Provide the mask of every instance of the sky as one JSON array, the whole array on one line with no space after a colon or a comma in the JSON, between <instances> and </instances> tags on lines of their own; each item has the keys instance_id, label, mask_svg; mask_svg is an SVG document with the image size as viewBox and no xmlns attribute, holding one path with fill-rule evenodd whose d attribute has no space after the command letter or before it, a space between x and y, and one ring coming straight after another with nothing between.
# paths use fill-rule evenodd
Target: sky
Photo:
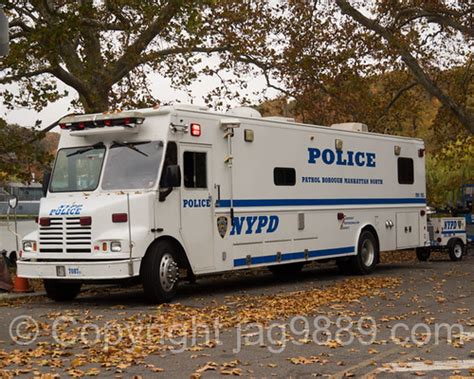
<instances>
[{"instance_id":1,"label":"sky","mask_svg":"<svg viewBox=\"0 0 474 379\"><path fill-rule=\"evenodd\" d=\"M12 123L24 126L31 126L35 124L36 120L42 120L41 126L45 127L52 123L62 116L70 112L69 108L70 102L75 96L75 92L72 88L60 83L60 88L68 89L70 96L50 104L40 112L30 109L23 108L12 110L7 109L0 100L0 117L4 118L8 123ZM159 99L161 103L173 103L178 102L187 104L191 102L196 105L205 105L203 97L221 83L218 78L203 78L200 82L196 81L190 88L191 90L192 98L184 91L177 90L170 87L170 80L157 74L150 75L151 91L155 97ZM265 78L262 76L250 79L248 83L248 88L245 92L241 91L242 94L247 94L253 101L258 102L263 100L252 95L252 93L266 88ZM235 107L240 105L235 101L226 100L224 102L225 106ZM274 90L268 89L265 94L270 97L275 97L279 94ZM12 89L15 87L8 87Z\"/></svg>"}]
</instances>

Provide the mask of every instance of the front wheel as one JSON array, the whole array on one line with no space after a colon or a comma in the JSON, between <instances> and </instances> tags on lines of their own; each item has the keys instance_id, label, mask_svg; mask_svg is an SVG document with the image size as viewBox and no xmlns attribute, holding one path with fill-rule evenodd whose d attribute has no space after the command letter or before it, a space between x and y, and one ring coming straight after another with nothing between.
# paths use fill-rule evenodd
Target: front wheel
<instances>
[{"instance_id":1,"label":"front wheel","mask_svg":"<svg viewBox=\"0 0 474 379\"><path fill-rule=\"evenodd\" d=\"M47 296L48 297L53 300L59 302L71 301L71 300L75 299L80 292L82 283L78 282L66 282L61 280L53 279L44 279L43 283Z\"/></svg>"},{"instance_id":2,"label":"front wheel","mask_svg":"<svg viewBox=\"0 0 474 379\"><path fill-rule=\"evenodd\" d=\"M417 259L421 262L427 262L431 254L431 251L427 248L418 248L416 249L416 253Z\"/></svg>"},{"instance_id":3,"label":"front wheel","mask_svg":"<svg viewBox=\"0 0 474 379\"><path fill-rule=\"evenodd\" d=\"M350 257L348 264L352 272L356 274L363 275L369 274L374 271L378 260L379 250L378 242L372 232L365 230L361 233L358 243L357 255Z\"/></svg>"},{"instance_id":4,"label":"front wheel","mask_svg":"<svg viewBox=\"0 0 474 379\"><path fill-rule=\"evenodd\" d=\"M464 245L462 241L458 239L454 239L456 240L450 240L448 244L448 248L449 256L452 261L460 261L462 258L464 251Z\"/></svg>"},{"instance_id":5,"label":"front wheel","mask_svg":"<svg viewBox=\"0 0 474 379\"><path fill-rule=\"evenodd\" d=\"M176 293L179 273L176 258L175 245L168 241L161 241L148 251L142 261L140 272L145 295L152 303L163 303L171 301Z\"/></svg>"}]
</instances>

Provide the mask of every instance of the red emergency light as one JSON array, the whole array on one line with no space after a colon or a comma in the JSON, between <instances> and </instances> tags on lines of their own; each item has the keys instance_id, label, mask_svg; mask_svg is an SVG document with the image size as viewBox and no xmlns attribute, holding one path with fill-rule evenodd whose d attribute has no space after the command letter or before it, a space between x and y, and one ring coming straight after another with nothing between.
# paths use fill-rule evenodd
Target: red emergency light
<instances>
[{"instance_id":1,"label":"red emergency light","mask_svg":"<svg viewBox=\"0 0 474 379\"><path fill-rule=\"evenodd\" d=\"M192 136L199 137L201 134L201 125L196 123L191 123L190 127L191 133Z\"/></svg>"}]
</instances>

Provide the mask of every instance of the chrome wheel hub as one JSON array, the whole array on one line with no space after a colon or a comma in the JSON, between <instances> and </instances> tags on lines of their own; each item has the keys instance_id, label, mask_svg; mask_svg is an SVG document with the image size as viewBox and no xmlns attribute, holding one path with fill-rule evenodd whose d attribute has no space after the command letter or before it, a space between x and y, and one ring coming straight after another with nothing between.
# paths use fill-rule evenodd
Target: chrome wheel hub
<instances>
[{"instance_id":1,"label":"chrome wheel hub","mask_svg":"<svg viewBox=\"0 0 474 379\"><path fill-rule=\"evenodd\" d=\"M454 246L454 255L457 257L455 258L460 258L462 255L462 247L458 244Z\"/></svg>"},{"instance_id":2,"label":"chrome wheel hub","mask_svg":"<svg viewBox=\"0 0 474 379\"><path fill-rule=\"evenodd\" d=\"M373 263L375 259L375 250L374 245L372 241L368 239L366 239L365 241L364 239L361 249L361 257L363 264L367 267L371 266Z\"/></svg>"},{"instance_id":3,"label":"chrome wheel hub","mask_svg":"<svg viewBox=\"0 0 474 379\"><path fill-rule=\"evenodd\" d=\"M166 291L171 291L178 279L179 273L177 264L174 260L171 254L165 253L162 257L160 264L160 272L159 272L161 287Z\"/></svg>"}]
</instances>

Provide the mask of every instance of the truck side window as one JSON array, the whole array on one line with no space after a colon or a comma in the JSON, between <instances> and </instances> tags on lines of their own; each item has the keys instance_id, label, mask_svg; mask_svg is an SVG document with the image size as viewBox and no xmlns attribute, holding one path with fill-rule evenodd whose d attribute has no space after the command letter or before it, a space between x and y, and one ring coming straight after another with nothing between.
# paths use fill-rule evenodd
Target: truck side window
<instances>
[{"instance_id":1,"label":"truck side window","mask_svg":"<svg viewBox=\"0 0 474 379\"><path fill-rule=\"evenodd\" d=\"M177 143L171 141L167 143L167 147L164 164L163 165L162 173L160 181L160 187L163 188L167 185L164 182L165 176L167 169L168 165L177 165L178 158L177 153Z\"/></svg>"},{"instance_id":2,"label":"truck side window","mask_svg":"<svg viewBox=\"0 0 474 379\"><path fill-rule=\"evenodd\" d=\"M399 157L398 160L397 164L398 168L398 180L399 184L413 184L414 182L414 165L413 160L414 159L410 158Z\"/></svg>"},{"instance_id":3,"label":"truck side window","mask_svg":"<svg viewBox=\"0 0 474 379\"><path fill-rule=\"evenodd\" d=\"M206 153L198 152L192 152L188 151L183 153L183 162L184 184L185 188L207 188L207 166Z\"/></svg>"},{"instance_id":4,"label":"truck side window","mask_svg":"<svg viewBox=\"0 0 474 379\"><path fill-rule=\"evenodd\" d=\"M288 168L276 167L273 172L274 184L278 186L294 186L296 183L296 170L293 168Z\"/></svg>"}]
</instances>

